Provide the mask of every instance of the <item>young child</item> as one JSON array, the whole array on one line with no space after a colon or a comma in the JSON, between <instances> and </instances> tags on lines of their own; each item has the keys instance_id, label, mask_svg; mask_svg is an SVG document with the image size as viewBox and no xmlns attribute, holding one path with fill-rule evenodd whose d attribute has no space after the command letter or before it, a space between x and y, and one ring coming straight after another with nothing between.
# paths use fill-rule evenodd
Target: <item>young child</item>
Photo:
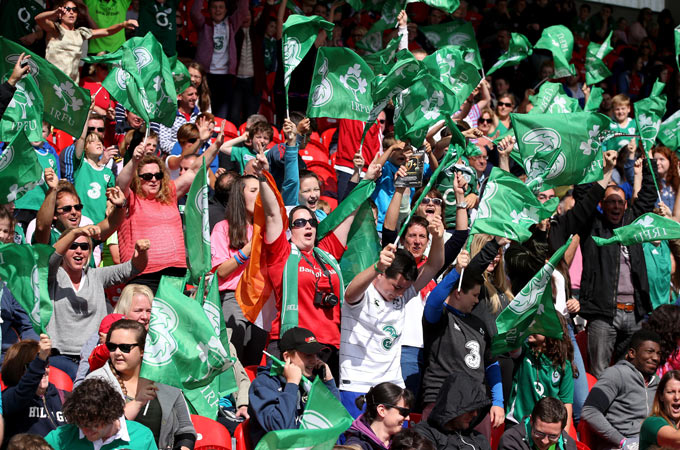
<instances>
[{"instance_id":1,"label":"young child","mask_svg":"<svg viewBox=\"0 0 680 450\"><path fill-rule=\"evenodd\" d=\"M0 243L4 244L11 243L15 243L15 221L13 217L5 204L0 207Z\"/></svg>"},{"instance_id":2,"label":"young child","mask_svg":"<svg viewBox=\"0 0 680 450\"><path fill-rule=\"evenodd\" d=\"M395 193L395 188L394 183L395 175L399 168L406 163L412 152L411 146L408 143L396 140L393 133L387 133L383 139L383 146L384 152L381 156L379 162L386 160L382 168L382 172L376 183L376 188L371 197L377 206L378 210L378 221L377 228L379 232L382 232L383 222L390 202Z\"/></svg>"},{"instance_id":3,"label":"young child","mask_svg":"<svg viewBox=\"0 0 680 450\"><path fill-rule=\"evenodd\" d=\"M84 129L82 136L77 140L74 155L74 186L83 203L83 215L89 217L96 224L106 217L107 202L106 193L107 189L115 187L115 177L112 171L106 165L118 150L114 147L105 151L104 144L99 136L94 133L86 134Z\"/></svg>"},{"instance_id":4,"label":"young child","mask_svg":"<svg viewBox=\"0 0 680 450\"><path fill-rule=\"evenodd\" d=\"M258 152L266 150L273 138L273 130L270 124L265 121L257 121L247 127L244 134L228 141L223 144L220 150L228 156L229 156L231 161L237 164L240 174L243 175L247 163L256 157Z\"/></svg>"},{"instance_id":5,"label":"young child","mask_svg":"<svg viewBox=\"0 0 680 450\"><path fill-rule=\"evenodd\" d=\"M637 133L637 125L635 119L629 117L630 111L630 98L625 94L618 94L612 98L613 114L613 118L615 122L610 125L610 129L615 132L629 135L633 135ZM624 146L628 145L632 146L631 151L635 150L636 139L632 137L627 136L608 139L605 143L605 150L613 150L620 151Z\"/></svg>"}]
</instances>

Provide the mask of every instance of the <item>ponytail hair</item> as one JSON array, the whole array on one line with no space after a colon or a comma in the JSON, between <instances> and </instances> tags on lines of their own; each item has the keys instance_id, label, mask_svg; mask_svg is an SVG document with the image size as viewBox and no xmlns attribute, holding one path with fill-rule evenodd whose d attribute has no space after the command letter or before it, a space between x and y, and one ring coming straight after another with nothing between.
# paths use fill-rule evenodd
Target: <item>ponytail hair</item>
<instances>
[{"instance_id":1,"label":"ponytail hair","mask_svg":"<svg viewBox=\"0 0 680 450\"><path fill-rule=\"evenodd\" d=\"M377 407L385 404L396 405L402 398L407 408L411 407L414 399L413 394L409 391L400 387L394 383L384 382L372 387L366 394L357 397L355 403L359 410L363 410L365 405L364 416L369 424L378 418Z\"/></svg>"}]
</instances>

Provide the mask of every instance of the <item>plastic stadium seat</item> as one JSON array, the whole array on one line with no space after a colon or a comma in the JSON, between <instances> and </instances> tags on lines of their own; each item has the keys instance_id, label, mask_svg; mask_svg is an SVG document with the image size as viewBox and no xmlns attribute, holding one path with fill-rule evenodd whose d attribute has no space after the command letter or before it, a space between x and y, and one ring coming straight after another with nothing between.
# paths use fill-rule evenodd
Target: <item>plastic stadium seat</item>
<instances>
[{"instance_id":1,"label":"plastic stadium seat","mask_svg":"<svg viewBox=\"0 0 680 450\"><path fill-rule=\"evenodd\" d=\"M320 142L316 141L309 141L304 149L300 149L299 153L304 162L308 164L313 161L320 162L327 164L329 163L329 157L328 152L324 146Z\"/></svg>"},{"instance_id":2,"label":"plastic stadium seat","mask_svg":"<svg viewBox=\"0 0 680 450\"><path fill-rule=\"evenodd\" d=\"M588 381L589 391L590 391L597 381L597 380L592 374L588 373L586 373L587 381Z\"/></svg>"},{"instance_id":3,"label":"plastic stadium seat","mask_svg":"<svg viewBox=\"0 0 680 450\"><path fill-rule=\"evenodd\" d=\"M239 135L237 127L231 122L225 119L215 117L216 123L216 125L223 126L224 126L225 130L225 134L228 134L236 136Z\"/></svg>"},{"instance_id":4,"label":"plastic stadium seat","mask_svg":"<svg viewBox=\"0 0 680 450\"><path fill-rule=\"evenodd\" d=\"M492 428L491 431L490 445L492 450L497 450L501 436L503 435L505 428L505 424L503 423L497 428Z\"/></svg>"},{"instance_id":5,"label":"plastic stadium seat","mask_svg":"<svg viewBox=\"0 0 680 450\"><path fill-rule=\"evenodd\" d=\"M422 414L414 413L410 413L409 416L408 427L410 428L421 422L422 418Z\"/></svg>"},{"instance_id":6,"label":"plastic stadium seat","mask_svg":"<svg viewBox=\"0 0 680 450\"><path fill-rule=\"evenodd\" d=\"M570 421L569 427L567 430L568 434L576 441L578 441L578 436L577 431L573 424L573 419L571 423Z\"/></svg>"},{"instance_id":7,"label":"plastic stadium seat","mask_svg":"<svg viewBox=\"0 0 680 450\"><path fill-rule=\"evenodd\" d=\"M333 135L337 132L337 128L333 127L335 128L330 128L324 131L321 135L321 139L320 139L323 145L328 149L330 148L330 145L332 141Z\"/></svg>"},{"instance_id":8,"label":"plastic stadium seat","mask_svg":"<svg viewBox=\"0 0 680 450\"><path fill-rule=\"evenodd\" d=\"M580 441L577 440L575 443L576 443L576 446L577 450L590 450L590 447L584 443Z\"/></svg>"},{"instance_id":9,"label":"plastic stadium seat","mask_svg":"<svg viewBox=\"0 0 680 450\"><path fill-rule=\"evenodd\" d=\"M237 426L234 433L234 436L236 440L236 450L253 450L253 446L250 439L249 422L250 419L246 419L246 420Z\"/></svg>"},{"instance_id":10,"label":"plastic stadium seat","mask_svg":"<svg viewBox=\"0 0 680 450\"><path fill-rule=\"evenodd\" d=\"M49 370L49 382L59 389L70 392L73 390L73 381L67 373L55 367L51 366Z\"/></svg>"},{"instance_id":11,"label":"plastic stadium seat","mask_svg":"<svg viewBox=\"0 0 680 450\"><path fill-rule=\"evenodd\" d=\"M232 450L231 436L228 430L222 425L216 421L199 415L191 415L191 419L197 434L197 439L195 445L194 450Z\"/></svg>"},{"instance_id":12,"label":"plastic stadium seat","mask_svg":"<svg viewBox=\"0 0 680 450\"><path fill-rule=\"evenodd\" d=\"M585 420L581 419L577 428L580 439L577 441L577 448L584 450L588 449L601 440L597 434L593 432ZM578 447L579 442L585 447Z\"/></svg>"},{"instance_id":13,"label":"plastic stadium seat","mask_svg":"<svg viewBox=\"0 0 680 450\"><path fill-rule=\"evenodd\" d=\"M245 366L244 369L248 375L249 378L251 382L254 380L257 374L258 365L251 365L249 366Z\"/></svg>"}]
</instances>

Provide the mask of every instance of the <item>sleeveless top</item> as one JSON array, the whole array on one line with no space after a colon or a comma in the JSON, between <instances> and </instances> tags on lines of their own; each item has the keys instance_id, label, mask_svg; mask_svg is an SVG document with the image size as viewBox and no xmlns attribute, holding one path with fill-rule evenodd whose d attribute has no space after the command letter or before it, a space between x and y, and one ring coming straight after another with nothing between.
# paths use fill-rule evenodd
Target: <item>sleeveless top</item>
<instances>
[{"instance_id":1,"label":"sleeveless top","mask_svg":"<svg viewBox=\"0 0 680 450\"><path fill-rule=\"evenodd\" d=\"M92 30L85 27L80 27L74 30L68 30L58 23L54 23L60 35L48 41L45 56L46 60L53 64L77 83L79 82L79 71L78 71L82 50L83 42L92 38Z\"/></svg>"}]
</instances>

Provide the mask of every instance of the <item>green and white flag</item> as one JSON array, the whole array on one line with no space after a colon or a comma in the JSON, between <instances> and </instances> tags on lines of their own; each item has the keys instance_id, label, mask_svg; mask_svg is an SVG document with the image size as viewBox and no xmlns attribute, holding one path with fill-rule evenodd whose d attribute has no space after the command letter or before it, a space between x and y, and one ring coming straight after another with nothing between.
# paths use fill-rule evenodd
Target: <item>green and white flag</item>
<instances>
[{"instance_id":1,"label":"green and white flag","mask_svg":"<svg viewBox=\"0 0 680 450\"><path fill-rule=\"evenodd\" d=\"M44 183L43 172L38 160L34 149L28 140L24 132L20 131L8 145L6 145L0 157L0 204L4 204L13 202L22 197L29 191Z\"/></svg>"},{"instance_id":2,"label":"green and white flag","mask_svg":"<svg viewBox=\"0 0 680 450\"><path fill-rule=\"evenodd\" d=\"M441 9L442 10L449 14L452 14L459 8L460 2L459 0L408 0L407 3L416 3L421 2L433 8Z\"/></svg>"},{"instance_id":3,"label":"green and white flag","mask_svg":"<svg viewBox=\"0 0 680 450\"><path fill-rule=\"evenodd\" d=\"M504 237L522 243L532 236L529 227L551 216L557 207L559 201L557 197L542 204L525 184L515 176L498 168L494 167L490 174L479 205L477 214L474 220L470 231L471 235L481 233Z\"/></svg>"},{"instance_id":4,"label":"green and white flag","mask_svg":"<svg viewBox=\"0 0 680 450\"><path fill-rule=\"evenodd\" d=\"M603 100L604 89L597 86L591 87L591 91L587 101L584 107L584 111L589 112L595 112L599 111L600 106Z\"/></svg>"},{"instance_id":5,"label":"green and white flag","mask_svg":"<svg viewBox=\"0 0 680 450\"><path fill-rule=\"evenodd\" d=\"M284 84L286 100L286 105L288 110L288 90L292 73L309 51L314 43L320 30L332 31L334 24L325 20L319 16L314 16L308 17L298 14L291 14L283 25L282 40L282 49L284 69Z\"/></svg>"},{"instance_id":6,"label":"green and white flag","mask_svg":"<svg viewBox=\"0 0 680 450\"><path fill-rule=\"evenodd\" d=\"M680 239L680 224L672 219L666 218L653 213L646 213L634 220L631 224L614 229L614 235L610 238L592 237L597 246L601 246L613 244L620 244L625 246L663 240Z\"/></svg>"},{"instance_id":7,"label":"green and white flag","mask_svg":"<svg viewBox=\"0 0 680 450\"><path fill-rule=\"evenodd\" d=\"M363 50L371 52L378 52L383 46L382 35L383 31L396 27L399 12L405 7L403 0L385 0L382 4L380 17L370 28L362 40L357 43L357 48Z\"/></svg>"},{"instance_id":8,"label":"green and white flag","mask_svg":"<svg viewBox=\"0 0 680 450\"><path fill-rule=\"evenodd\" d=\"M401 38L397 36L390 41L384 49L368 54L361 56L364 60L371 68L375 74L387 74L392 68L397 61L395 58L397 54L400 40Z\"/></svg>"},{"instance_id":9,"label":"green and white flag","mask_svg":"<svg viewBox=\"0 0 680 450\"><path fill-rule=\"evenodd\" d=\"M676 60L679 70L680 68L680 25L675 28L674 33L675 48Z\"/></svg>"},{"instance_id":10,"label":"green and white flag","mask_svg":"<svg viewBox=\"0 0 680 450\"><path fill-rule=\"evenodd\" d=\"M348 235L347 242L347 248L339 262L346 288L353 278L364 270L371 266L378 260L381 249L380 243L380 239L377 233L375 221L371 207L368 202L364 202L359 208L356 214Z\"/></svg>"},{"instance_id":11,"label":"green and white flag","mask_svg":"<svg viewBox=\"0 0 680 450\"><path fill-rule=\"evenodd\" d=\"M335 444L339 436L348 429L352 422L352 418L342 404L328 389L318 377L313 383L298 429L293 429L272 431L265 434L254 450L302 449L325 450L331 450Z\"/></svg>"},{"instance_id":12,"label":"green and white flag","mask_svg":"<svg viewBox=\"0 0 680 450\"><path fill-rule=\"evenodd\" d=\"M290 10L293 14L297 14L304 15L304 11L292 0L286 0L286 8Z\"/></svg>"},{"instance_id":13,"label":"green and white flag","mask_svg":"<svg viewBox=\"0 0 680 450\"><path fill-rule=\"evenodd\" d=\"M529 112L529 114L560 113L567 113L581 111L577 99L567 96L561 83L544 82L541 86L539 92L529 98L534 107Z\"/></svg>"},{"instance_id":14,"label":"green and white flag","mask_svg":"<svg viewBox=\"0 0 680 450\"><path fill-rule=\"evenodd\" d=\"M56 67L41 57L22 46L0 36L0 74L10 74L21 53L32 56L28 61L31 70L28 76L32 77L40 92L34 90L33 83L24 83L23 86L36 102L41 95L44 107L43 119L58 129L62 130L73 136L80 136L86 121L91 100L89 91L78 86L69 77ZM38 130L43 130L41 122Z\"/></svg>"},{"instance_id":15,"label":"green and white flag","mask_svg":"<svg viewBox=\"0 0 680 450\"><path fill-rule=\"evenodd\" d=\"M553 295L551 281L553 271L559 263L571 242L571 238L554 253L550 259L508 305L496 319L496 323L498 331L492 341L492 354L497 355L519 348L529 335L537 334L558 339L563 337L563 330L553 302Z\"/></svg>"},{"instance_id":16,"label":"green and white flag","mask_svg":"<svg viewBox=\"0 0 680 450\"><path fill-rule=\"evenodd\" d=\"M233 358L229 358L229 352L224 347L211 321L200 302L186 296L174 286L172 280L162 277L152 305L152 310L140 375L145 378L182 389L191 400L191 390L211 392L210 386L213 380L233 365ZM191 403L200 415L217 407L219 399L210 397L199 403ZM195 395L193 402L198 400Z\"/></svg>"},{"instance_id":17,"label":"green and white flag","mask_svg":"<svg viewBox=\"0 0 680 450\"><path fill-rule=\"evenodd\" d=\"M324 117L349 119L363 121L367 120L372 107L371 85L374 75L370 67L361 57L351 50L343 47L320 47L318 51L311 84L307 110L307 117Z\"/></svg>"},{"instance_id":18,"label":"green and white flag","mask_svg":"<svg viewBox=\"0 0 680 450\"><path fill-rule=\"evenodd\" d=\"M642 142L646 154L655 144L656 138L659 132L661 124L661 120L666 111L666 95L662 93L665 86L665 84L656 79L649 96L634 103L635 117L638 127L638 132Z\"/></svg>"},{"instance_id":19,"label":"green and white flag","mask_svg":"<svg viewBox=\"0 0 680 450\"><path fill-rule=\"evenodd\" d=\"M553 78L561 78L577 74L573 64L570 64L573 50L574 40L572 32L566 27L562 25L556 25L544 29L540 38L534 46L534 49L544 49L550 51L553 55L555 70Z\"/></svg>"},{"instance_id":20,"label":"green and white flag","mask_svg":"<svg viewBox=\"0 0 680 450\"><path fill-rule=\"evenodd\" d=\"M177 55L175 55L169 58L169 62L173 78L176 93L181 93L189 87L191 83L191 78L187 68L185 64L178 60Z\"/></svg>"},{"instance_id":21,"label":"green and white flag","mask_svg":"<svg viewBox=\"0 0 680 450\"><path fill-rule=\"evenodd\" d=\"M520 157L529 180L541 178L544 182L543 188L572 185L597 181L603 178L603 161L601 147L611 121L608 117L598 113L579 112L564 114L510 114L517 141ZM551 168L547 166L554 160Z\"/></svg>"},{"instance_id":22,"label":"green and white flag","mask_svg":"<svg viewBox=\"0 0 680 450\"><path fill-rule=\"evenodd\" d=\"M323 221L319 223L317 231L317 239L321 241L327 234L331 232L363 204L367 202L374 191L376 185L374 180L361 180L357 185L347 196Z\"/></svg>"},{"instance_id":23,"label":"green and white flag","mask_svg":"<svg viewBox=\"0 0 680 450\"><path fill-rule=\"evenodd\" d=\"M205 161L204 159L201 168L195 177L188 192L184 211L185 223L185 241L188 270L190 274L188 284L197 284L201 277L211 270L211 259L210 230L208 208L208 188Z\"/></svg>"},{"instance_id":24,"label":"green and white flag","mask_svg":"<svg viewBox=\"0 0 680 450\"><path fill-rule=\"evenodd\" d=\"M418 77L425 73L422 65L420 61L416 60L410 51L405 49L397 52L397 61L386 76L378 76L373 79L371 89L373 107L372 108L366 123L364 133L368 129L377 118L379 114L389 103L393 98L404 90L411 86Z\"/></svg>"},{"instance_id":25,"label":"green and white flag","mask_svg":"<svg viewBox=\"0 0 680 450\"><path fill-rule=\"evenodd\" d=\"M453 46L447 46L438 50L432 54L424 58L423 63L431 75L440 81L453 92L459 105L463 103L480 82L481 76L474 65L465 61L465 51L459 47Z\"/></svg>"},{"instance_id":26,"label":"green and white flag","mask_svg":"<svg viewBox=\"0 0 680 450\"><path fill-rule=\"evenodd\" d=\"M528 39L523 35L519 33L511 33L511 37L508 49L488 71L486 75L490 75L497 70L505 67L509 67L517 65L533 53L533 49Z\"/></svg>"},{"instance_id":27,"label":"green and white flag","mask_svg":"<svg viewBox=\"0 0 680 450\"><path fill-rule=\"evenodd\" d=\"M53 309L52 301L49 296L48 287L49 259L55 249L51 246L42 244L28 245L12 244L0 244L0 280L5 283L17 301L27 313L29 317L34 330L38 334L44 333L52 315Z\"/></svg>"},{"instance_id":28,"label":"green and white flag","mask_svg":"<svg viewBox=\"0 0 680 450\"><path fill-rule=\"evenodd\" d=\"M421 146L425 138L428 129L440 119L448 117L460 107L452 91L442 83L429 74L425 74L421 77L409 88L400 93L395 102L395 124L394 129L397 139L402 140L409 139L411 144L416 148Z\"/></svg>"},{"instance_id":29,"label":"green and white flag","mask_svg":"<svg viewBox=\"0 0 680 450\"><path fill-rule=\"evenodd\" d=\"M606 65L603 61L604 57L610 53L613 49L611 43L612 31L610 31L609 35L602 44L594 43L590 43L587 49L585 66L586 72L586 85L592 85L601 81L611 76L611 73Z\"/></svg>"},{"instance_id":30,"label":"green and white flag","mask_svg":"<svg viewBox=\"0 0 680 450\"><path fill-rule=\"evenodd\" d=\"M680 148L680 110L678 110L661 124L659 130L658 139L666 146L672 150L676 150Z\"/></svg>"},{"instance_id":31,"label":"green and white flag","mask_svg":"<svg viewBox=\"0 0 680 450\"><path fill-rule=\"evenodd\" d=\"M426 37L435 48L442 48L446 46L451 45L463 47L470 51L465 56L466 61L473 64L478 70L482 70L482 63L478 45L472 24L458 19L453 20L453 21L435 25L419 27L419 29Z\"/></svg>"},{"instance_id":32,"label":"green and white flag","mask_svg":"<svg viewBox=\"0 0 680 450\"><path fill-rule=\"evenodd\" d=\"M42 130L43 112L44 108L42 95L33 77L26 75L16 83L16 90L0 121L0 141L9 142L23 130L29 141L34 142L43 141ZM10 75L11 71L2 76L1 82L6 82Z\"/></svg>"}]
</instances>

